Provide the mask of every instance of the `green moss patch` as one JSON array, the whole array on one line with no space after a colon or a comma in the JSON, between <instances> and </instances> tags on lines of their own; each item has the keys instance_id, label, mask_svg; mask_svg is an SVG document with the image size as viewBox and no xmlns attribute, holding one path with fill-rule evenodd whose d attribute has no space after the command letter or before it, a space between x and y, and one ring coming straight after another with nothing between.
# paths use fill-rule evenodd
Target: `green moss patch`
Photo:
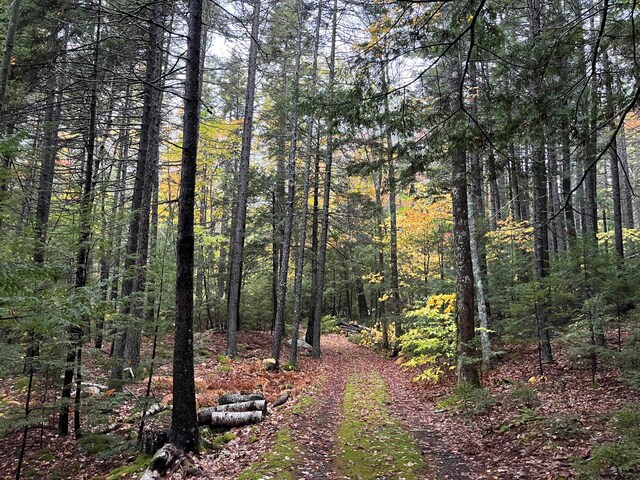
<instances>
[{"instance_id":1,"label":"green moss patch","mask_svg":"<svg viewBox=\"0 0 640 480\"><path fill-rule=\"evenodd\" d=\"M270 453L266 454L262 460L251 465L238 478L238 480L257 480L267 478L274 480L294 480L294 469L296 464L297 456L294 447L294 443L291 430L287 428L284 428L279 431L276 439L276 443Z\"/></svg>"},{"instance_id":2,"label":"green moss patch","mask_svg":"<svg viewBox=\"0 0 640 480\"><path fill-rule=\"evenodd\" d=\"M423 477L419 474L424 466L420 450L411 440L407 432L402 427L399 422L391 417L386 407L389 397L385 382L379 374L373 372L367 375L350 375L346 388L343 406L344 419L339 428L337 443L338 452L337 467L341 477L360 480L374 480L380 478L391 480L418 480Z\"/></svg>"},{"instance_id":3,"label":"green moss patch","mask_svg":"<svg viewBox=\"0 0 640 480\"><path fill-rule=\"evenodd\" d=\"M132 463L118 467L107 474L106 480L117 480L121 478L124 478L135 473L139 473L143 471L151 463L152 457L144 456L141 455Z\"/></svg>"},{"instance_id":4,"label":"green moss patch","mask_svg":"<svg viewBox=\"0 0 640 480\"><path fill-rule=\"evenodd\" d=\"M295 405L291 408L291 413L298 415L303 413L313 405L314 398L310 396L303 396L298 399Z\"/></svg>"}]
</instances>

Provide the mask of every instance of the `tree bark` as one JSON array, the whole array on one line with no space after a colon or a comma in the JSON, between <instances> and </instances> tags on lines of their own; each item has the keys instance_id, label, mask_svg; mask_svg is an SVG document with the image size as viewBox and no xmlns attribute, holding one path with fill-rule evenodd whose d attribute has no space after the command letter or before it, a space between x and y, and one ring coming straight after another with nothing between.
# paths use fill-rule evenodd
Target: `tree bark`
<instances>
[{"instance_id":1,"label":"tree bark","mask_svg":"<svg viewBox=\"0 0 640 480\"><path fill-rule=\"evenodd\" d=\"M532 162L534 205L534 243L536 274L539 281L545 279L549 274L549 244L548 233L547 174L544 149L545 139L543 126L539 121L534 131L532 151ZM550 339L550 333L547 320L546 298L541 298L536 304L536 313L540 352L543 363L549 363L553 361ZM534 0L532 5L531 18L531 37L534 42L538 42L541 34L541 0ZM534 98L541 98L543 85L542 68L538 67L539 73L534 76L531 87Z\"/></svg>"},{"instance_id":2,"label":"tree bark","mask_svg":"<svg viewBox=\"0 0 640 480\"><path fill-rule=\"evenodd\" d=\"M203 0L189 0L187 53L185 77L183 129L183 142L178 221L178 233L176 251L177 266L176 277L176 305L175 338L173 365L173 404L171 428L169 438L177 447L186 451L197 451L199 442L199 432L196 411L193 350L194 236L194 210L199 130L200 72L200 60L202 41L202 22Z\"/></svg>"},{"instance_id":3,"label":"tree bark","mask_svg":"<svg viewBox=\"0 0 640 480\"><path fill-rule=\"evenodd\" d=\"M392 134L389 126L386 126L385 131L386 148L389 197L389 206L390 226L389 230L390 236L390 284L392 296L392 310L394 315L395 329L395 338L399 338L402 334L401 304L399 290L398 256L397 235L397 204L396 197L397 193L395 167L395 161L393 149ZM382 85L384 97L384 109L385 117L389 116L388 67L387 61L382 66Z\"/></svg>"},{"instance_id":4,"label":"tree bark","mask_svg":"<svg viewBox=\"0 0 640 480\"><path fill-rule=\"evenodd\" d=\"M4 102L6 90L10 74L10 70L12 61L15 38L17 29L20 11L20 4L21 0L14 0L11 4L6 32L5 42L2 60L0 64L0 114L4 110L5 102Z\"/></svg>"},{"instance_id":5,"label":"tree bark","mask_svg":"<svg viewBox=\"0 0 640 480\"><path fill-rule=\"evenodd\" d=\"M451 190L454 225L454 247L457 276L457 308L456 315L457 337L457 374L459 383L468 383L475 386L480 386L475 349L473 343L475 332L474 309L474 286L470 239L468 203L467 196L467 163L466 152L462 146L462 139L454 137L451 144L452 177ZM459 92L463 80L457 62L452 60L449 64L449 77L450 89L454 92ZM458 107L457 99L451 101L451 110L456 111Z\"/></svg>"},{"instance_id":6,"label":"tree bark","mask_svg":"<svg viewBox=\"0 0 640 480\"><path fill-rule=\"evenodd\" d=\"M122 379L123 367L123 360L127 360L134 371L139 364L140 332L140 320L144 307L144 302L140 297L145 288L148 245L148 237L150 201L157 158L156 151L153 144L158 137L161 96L160 86L162 67L162 61L164 2L158 2L152 6L149 18L148 39L143 110L141 124L138 154L131 209L131 214L124 266L124 274L120 297L124 302L121 309L123 315L133 315L132 324L119 326L114 343L114 358L111 376L112 383L117 387Z\"/></svg>"},{"instance_id":7,"label":"tree bark","mask_svg":"<svg viewBox=\"0 0 640 480\"><path fill-rule=\"evenodd\" d=\"M297 364L298 338L302 312L302 285L304 269L306 236L308 211L308 200L310 189L310 175L315 118L313 114L309 117L305 149L305 158L303 182L303 200L299 223L299 245L296 254L296 261L294 287L294 305L290 362L293 366ZM317 70L320 30L322 18L322 8L323 2L319 1L316 19L315 30L310 92L311 98L315 98L317 91ZM317 200L316 194L313 200ZM308 335L307 343L310 343ZM313 335L309 337L312 341ZM317 201L315 205L317 210Z\"/></svg>"},{"instance_id":8,"label":"tree bark","mask_svg":"<svg viewBox=\"0 0 640 480\"><path fill-rule=\"evenodd\" d=\"M620 161L619 157L616 136L613 137L610 147L610 169L613 206L614 234L614 243L616 252L621 259L624 258L623 230L622 213L621 187L620 180L619 167ZM606 98L606 103L607 117L613 122L615 114L615 109L613 95L611 68L607 51L605 50L603 55L605 76Z\"/></svg>"},{"instance_id":9,"label":"tree bark","mask_svg":"<svg viewBox=\"0 0 640 480\"><path fill-rule=\"evenodd\" d=\"M207 425L211 427L222 427L229 428L236 427L258 423L263 419L264 415L262 411L227 412L217 412L210 409L202 409L198 411L198 425Z\"/></svg>"},{"instance_id":10,"label":"tree bark","mask_svg":"<svg viewBox=\"0 0 640 480\"><path fill-rule=\"evenodd\" d=\"M245 111L243 123L242 144L238 177L238 187L236 203L236 213L230 247L229 292L227 306L227 355L234 358L237 354L237 333L239 322L239 317L244 243L245 239L249 168L251 149L253 122L253 116L256 81L258 40L261 4L259 0L254 0L253 15L249 56L245 105Z\"/></svg>"},{"instance_id":11,"label":"tree bark","mask_svg":"<svg viewBox=\"0 0 640 480\"><path fill-rule=\"evenodd\" d=\"M329 122L327 134L327 149L325 157L325 172L322 213L320 224L320 235L318 249L318 258L317 263L318 269L314 303L314 317L312 351L312 358L319 358L321 354L320 343L320 334L323 311L323 302L327 246L329 225L329 207L331 192L331 181L333 154L333 138L336 121L333 115ZM327 88L328 99L332 97L334 90L336 64L335 60L336 54L337 10L337 0L334 0L333 10L330 57L329 62L329 76Z\"/></svg>"},{"instance_id":12,"label":"tree bark","mask_svg":"<svg viewBox=\"0 0 640 480\"><path fill-rule=\"evenodd\" d=\"M279 268L276 311L273 342L272 357L276 360L275 369L278 369L282 339L284 331L284 321L286 302L287 283L289 268L289 261L291 245L294 211L296 172L296 162L298 131L298 111L300 74L302 49L303 0L297 0L297 24L292 102L291 107L291 121L290 144L288 156L288 181L286 209L284 219L284 226L281 255L281 262Z\"/></svg>"},{"instance_id":13,"label":"tree bark","mask_svg":"<svg viewBox=\"0 0 640 480\"><path fill-rule=\"evenodd\" d=\"M468 215L471 263L475 286L476 301L479 320L482 358L483 368L489 369L491 365L492 354L489 333L489 329L487 307L484 291L484 287L476 238L475 217L475 207L472 195L468 191Z\"/></svg>"}]
</instances>

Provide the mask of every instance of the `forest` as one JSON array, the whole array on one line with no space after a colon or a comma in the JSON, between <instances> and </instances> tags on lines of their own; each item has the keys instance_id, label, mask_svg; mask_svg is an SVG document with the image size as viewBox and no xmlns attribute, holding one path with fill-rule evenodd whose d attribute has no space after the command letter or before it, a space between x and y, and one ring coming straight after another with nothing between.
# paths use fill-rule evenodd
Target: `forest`
<instances>
[{"instance_id":1,"label":"forest","mask_svg":"<svg viewBox=\"0 0 640 480\"><path fill-rule=\"evenodd\" d=\"M640 479L640 198L640 6L636 0L87 0L0 0L0 450L0 478L31 479L205 478L230 479Z\"/></svg>"}]
</instances>

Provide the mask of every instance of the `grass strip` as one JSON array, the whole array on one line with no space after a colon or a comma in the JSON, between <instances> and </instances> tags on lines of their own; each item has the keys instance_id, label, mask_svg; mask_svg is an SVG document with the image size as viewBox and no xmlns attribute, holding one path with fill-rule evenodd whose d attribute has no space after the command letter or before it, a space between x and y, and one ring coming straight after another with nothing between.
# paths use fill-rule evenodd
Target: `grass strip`
<instances>
[{"instance_id":1,"label":"grass strip","mask_svg":"<svg viewBox=\"0 0 640 480\"><path fill-rule=\"evenodd\" d=\"M391 417L386 406L389 401L389 394L383 378L374 371L365 375L351 375L347 382L343 404L344 418L339 428L337 446L338 450L337 467L341 477L357 480L375 480L381 478L388 480L420 480L424 463L419 448L412 442L407 431L403 429L399 422Z\"/></svg>"}]
</instances>

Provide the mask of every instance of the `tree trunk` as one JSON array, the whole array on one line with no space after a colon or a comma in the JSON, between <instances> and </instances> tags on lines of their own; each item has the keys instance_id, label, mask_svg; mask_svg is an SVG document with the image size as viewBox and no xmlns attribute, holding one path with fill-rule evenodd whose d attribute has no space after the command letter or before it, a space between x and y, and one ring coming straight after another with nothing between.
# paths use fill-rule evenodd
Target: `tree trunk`
<instances>
[{"instance_id":1,"label":"tree trunk","mask_svg":"<svg viewBox=\"0 0 640 480\"><path fill-rule=\"evenodd\" d=\"M490 188L491 208L491 218L490 225L492 230L497 230L499 221L502 220L502 201L500 195L500 189L498 183L498 179L499 177L496 166L496 159L493 151L490 151L487 159Z\"/></svg>"},{"instance_id":2,"label":"tree trunk","mask_svg":"<svg viewBox=\"0 0 640 480\"><path fill-rule=\"evenodd\" d=\"M548 209L547 202L547 175L544 150L545 140L543 125L538 121L533 140L532 163L534 202L534 243L536 274L539 281L545 279L549 273ZM536 304L536 310L537 326L541 355L543 363L549 363L553 361L550 340L550 333L547 321L546 299L542 298ZM531 16L531 35L536 43L541 33L541 5L540 0L533 0ZM531 87L534 98L540 98L542 94L542 68L538 68L539 74L534 77Z\"/></svg>"},{"instance_id":3,"label":"tree trunk","mask_svg":"<svg viewBox=\"0 0 640 480\"><path fill-rule=\"evenodd\" d=\"M470 240L468 205L467 196L467 163L466 152L462 146L462 139L454 138L451 145L452 177L451 189L454 227L454 247L457 275L457 310L456 315L457 337L457 370L458 382L479 386L480 382L475 357L475 348L473 344L475 333L474 310L474 287ZM449 61L450 89L454 92L459 92L462 80L462 76L458 69L458 63L454 61ZM451 107L454 112L458 109L458 99L453 99Z\"/></svg>"},{"instance_id":4,"label":"tree trunk","mask_svg":"<svg viewBox=\"0 0 640 480\"><path fill-rule=\"evenodd\" d=\"M633 200L633 189L634 179L629 164L627 149L626 132L623 124L619 131L619 141L618 143L619 157L621 161L620 165L622 168L623 176L624 180L621 185L621 193L624 201L623 218L623 227L631 229L635 228L635 218Z\"/></svg>"},{"instance_id":5,"label":"tree trunk","mask_svg":"<svg viewBox=\"0 0 640 480\"><path fill-rule=\"evenodd\" d=\"M357 275L355 282L355 289L357 298L359 319L362 323L369 318L369 311L362 281L361 277Z\"/></svg>"},{"instance_id":6,"label":"tree trunk","mask_svg":"<svg viewBox=\"0 0 640 480\"><path fill-rule=\"evenodd\" d=\"M131 208L131 215L124 267L124 274L120 298L124 301L121 310L122 315L133 315L132 321L119 327L114 343L114 358L111 376L112 381L117 388L123 373L123 360L126 359L134 370L138 368L141 336L140 329L140 319L143 315L144 303L140 297L144 290L146 279L150 201L157 158L155 146L159 133L159 122L161 95L162 62L164 4L160 1L152 6L149 19L149 33L145 79L144 100L141 124L138 155Z\"/></svg>"},{"instance_id":7,"label":"tree trunk","mask_svg":"<svg viewBox=\"0 0 640 480\"><path fill-rule=\"evenodd\" d=\"M614 231L614 243L616 251L620 258L624 258L623 232L622 211L621 190L619 168L620 161L618 151L616 138L614 135L610 147L610 171L612 182L611 186L612 188ZM603 57L604 63L606 94L606 103L607 117L613 122L615 111L613 96L611 68L607 51L605 50Z\"/></svg>"},{"instance_id":8,"label":"tree trunk","mask_svg":"<svg viewBox=\"0 0 640 480\"><path fill-rule=\"evenodd\" d=\"M472 266L472 270L475 283L475 289L477 308L479 320L482 357L483 368L487 369L490 368L492 355L489 334L489 329L487 307L484 291L484 287L476 238L475 219L475 207L473 199L468 191L468 207L470 251Z\"/></svg>"},{"instance_id":9,"label":"tree trunk","mask_svg":"<svg viewBox=\"0 0 640 480\"><path fill-rule=\"evenodd\" d=\"M302 210L299 223L300 227L299 247L296 253L296 263L294 287L294 305L290 362L293 366L297 364L298 338L302 312L302 285L304 269L306 236L308 209L308 201L310 186L310 174L315 117L311 114L308 124L308 130L306 139L304 172L303 183L303 195ZM311 86L310 90L311 98L315 98L317 91L317 69L320 29L322 18L322 6L323 2L319 0L315 27L314 48L311 76ZM317 200L317 194L313 198ZM317 202L315 204L317 210Z\"/></svg>"},{"instance_id":10,"label":"tree trunk","mask_svg":"<svg viewBox=\"0 0 640 480\"><path fill-rule=\"evenodd\" d=\"M244 121L243 119L242 145L238 175L238 187L236 203L236 214L230 246L230 263L229 286L227 313L227 355L234 358L237 354L237 332L239 321L240 300L242 277L243 251L244 247L247 209L249 168L253 125L253 114L256 82L258 39L260 16L260 0L254 0L253 15L249 56Z\"/></svg>"},{"instance_id":11,"label":"tree trunk","mask_svg":"<svg viewBox=\"0 0 640 480\"><path fill-rule=\"evenodd\" d=\"M390 234L390 284L392 296L392 310L395 317L395 336L397 340L402 334L401 305L399 291L398 256L397 237L397 209L396 200L397 190L396 185L395 162L392 138L390 127L386 126L385 131L389 196ZM389 113L388 70L387 72L388 64L385 62L382 69L382 87L384 95L384 107L385 117L388 117Z\"/></svg>"},{"instance_id":12,"label":"tree trunk","mask_svg":"<svg viewBox=\"0 0 640 480\"><path fill-rule=\"evenodd\" d=\"M320 152L319 154L320 143L319 138L316 138L316 152L314 166L314 174L312 220L311 268L311 302L309 312L308 322L305 341L312 345L314 336L315 302L317 295L318 261L318 246L319 208L319 188L320 166ZM317 136L319 136L320 128L318 128Z\"/></svg>"},{"instance_id":13,"label":"tree trunk","mask_svg":"<svg viewBox=\"0 0 640 480\"><path fill-rule=\"evenodd\" d=\"M379 242L377 260L377 266L381 284L384 277L385 266L384 259L384 249L382 245L382 239L385 232L383 228L384 222L382 200L382 172L377 178L374 172L373 179L375 193L377 218L376 227L376 233ZM388 351L389 347L388 322L385 309L385 303L378 300L383 296L382 288L378 287L376 297L378 303L378 307L376 311L377 316L381 323L382 335L382 348Z\"/></svg>"},{"instance_id":14,"label":"tree trunk","mask_svg":"<svg viewBox=\"0 0 640 480\"><path fill-rule=\"evenodd\" d=\"M14 0L11 4L6 32L5 42L2 60L0 64L0 113L3 112L5 104L4 99L9 78L11 65L12 61L15 38L19 19L20 9L20 0Z\"/></svg>"},{"instance_id":15,"label":"tree trunk","mask_svg":"<svg viewBox=\"0 0 640 480\"><path fill-rule=\"evenodd\" d=\"M193 332L194 216L199 127L200 60L202 41L202 22L203 0L189 0L187 53L185 77L182 163L180 185L177 244L176 249L177 270L176 275L176 305L175 338L173 365L173 404L171 428L169 438L178 448L188 451L196 452L199 444L199 432L196 411L193 348Z\"/></svg>"},{"instance_id":16,"label":"tree trunk","mask_svg":"<svg viewBox=\"0 0 640 480\"><path fill-rule=\"evenodd\" d=\"M267 402L264 400L252 400L241 402L225 404L211 407L202 408L198 410L198 418L202 414L207 415L213 412L239 412L260 411L266 414L267 408Z\"/></svg>"},{"instance_id":17,"label":"tree trunk","mask_svg":"<svg viewBox=\"0 0 640 480\"><path fill-rule=\"evenodd\" d=\"M561 154L562 152L562 193L563 199L566 230L566 234L569 245L577 238L572 195L572 175L570 149L570 142L568 129L568 125L563 125Z\"/></svg>"},{"instance_id":18,"label":"tree trunk","mask_svg":"<svg viewBox=\"0 0 640 480\"><path fill-rule=\"evenodd\" d=\"M320 346L320 333L323 310L323 299L325 280L325 270L329 223L329 208L331 188L331 181L333 154L333 137L336 124L335 116L329 120L327 135L327 149L325 159L325 172L322 213L320 224L320 233L317 265L318 269L314 303L314 316L312 354L313 358L319 358L321 353ZM332 97L334 90L336 67L335 59L336 55L337 10L337 0L334 0L333 10L330 57L329 62L329 75L327 89L328 99Z\"/></svg>"},{"instance_id":19,"label":"tree trunk","mask_svg":"<svg viewBox=\"0 0 640 480\"><path fill-rule=\"evenodd\" d=\"M290 144L288 158L288 180L286 209L284 219L284 228L282 241L281 260L279 270L277 296L277 304L274 331L272 356L276 361L275 368L278 370L282 338L284 331L284 318L286 303L287 282L289 269L289 261L293 223L295 194L297 141L298 137L298 105L300 69L302 50L302 41L303 7L302 0L298 0L297 7L297 25L292 103L290 112L292 125L290 135Z\"/></svg>"},{"instance_id":20,"label":"tree trunk","mask_svg":"<svg viewBox=\"0 0 640 480\"><path fill-rule=\"evenodd\" d=\"M548 159L548 206L552 213L552 218L551 227L552 237L551 241L554 251L563 251L567 249L566 245L567 241L565 234L566 229L563 216L560 211L561 202L558 190L558 166L556 145L550 144L547 149Z\"/></svg>"},{"instance_id":21,"label":"tree trunk","mask_svg":"<svg viewBox=\"0 0 640 480\"><path fill-rule=\"evenodd\" d=\"M98 173L100 165L100 155L96 155L98 86L99 78L99 60L101 37L101 0L98 0L97 22L95 29L95 47L92 60L91 93L89 108L89 122L87 136L85 141L86 157L84 185L80 201L79 221L80 233L76 261L75 284L76 289L84 288L87 284L90 244L92 232L92 219L95 184L94 172ZM59 419L59 432L65 436L68 432L69 411L73 377L77 367L76 392L76 407L74 411L74 427L76 438L80 437L79 394L81 387L81 361L83 324L74 324L69 327L70 346L67 356L61 400L61 411Z\"/></svg>"}]
</instances>

